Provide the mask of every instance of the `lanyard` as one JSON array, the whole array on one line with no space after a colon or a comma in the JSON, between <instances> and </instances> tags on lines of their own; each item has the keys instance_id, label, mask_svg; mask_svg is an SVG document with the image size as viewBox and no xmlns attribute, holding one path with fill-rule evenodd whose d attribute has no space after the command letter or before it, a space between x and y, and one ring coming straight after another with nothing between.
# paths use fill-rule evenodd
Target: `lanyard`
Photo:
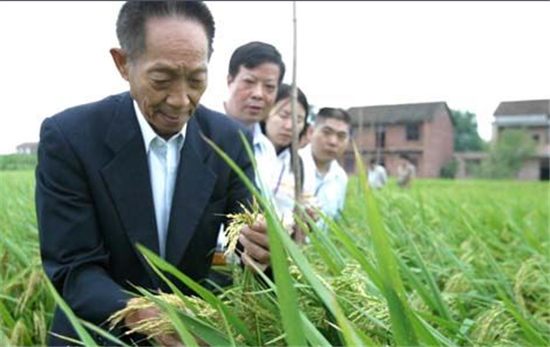
<instances>
[{"instance_id":1,"label":"lanyard","mask_svg":"<svg viewBox=\"0 0 550 347\"><path fill-rule=\"evenodd\" d=\"M285 163L283 163L282 168L279 175L276 186L273 190L273 196L277 196L276 195L280 187L282 179L285 169Z\"/></svg>"}]
</instances>

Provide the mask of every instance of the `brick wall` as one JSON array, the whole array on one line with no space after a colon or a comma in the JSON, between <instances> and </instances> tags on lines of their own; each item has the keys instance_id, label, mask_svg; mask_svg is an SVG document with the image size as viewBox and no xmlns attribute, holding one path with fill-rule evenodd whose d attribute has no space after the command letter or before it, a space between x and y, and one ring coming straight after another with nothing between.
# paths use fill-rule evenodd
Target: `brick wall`
<instances>
[{"instance_id":1,"label":"brick wall","mask_svg":"<svg viewBox=\"0 0 550 347\"><path fill-rule=\"evenodd\" d=\"M453 129L450 117L447 113L446 109L442 109L431 121L425 121L420 124L420 138L417 140L407 140L406 133L406 124L385 124L385 146L381 152L385 166L389 174L395 176L399 162L399 155L406 152L416 163L417 175L420 177L438 177L440 172L441 167L448 163L453 157ZM356 129L354 139L358 147L363 152L363 159L366 165L370 159L376 157L376 153L375 138L376 140L375 128L372 124L363 124L363 129ZM353 159L353 153L347 153L348 163ZM348 170L353 171L354 166L350 164L346 165Z\"/></svg>"},{"instance_id":2,"label":"brick wall","mask_svg":"<svg viewBox=\"0 0 550 347\"><path fill-rule=\"evenodd\" d=\"M440 169L452 160L454 148L454 136L452 123L450 117L445 109L441 109L434 117L432 121L425 123L426 135L426 140L424 156L424 163L422 175L425 177L439 177Z\"/></svg>"}]
</instances>

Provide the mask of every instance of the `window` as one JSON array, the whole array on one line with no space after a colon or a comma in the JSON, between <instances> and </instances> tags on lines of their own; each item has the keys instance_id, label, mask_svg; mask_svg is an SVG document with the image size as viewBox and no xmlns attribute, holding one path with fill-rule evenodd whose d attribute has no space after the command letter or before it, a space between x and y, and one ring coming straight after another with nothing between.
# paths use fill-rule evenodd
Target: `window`
<instances>
[{"instance_id":1,"label":"window","mask_svg":"<svg viewBox=\"0 0 550 347\"><path fill-rule=\"evenodd\" d=\"M420 139L420 124L418 123L410 123L406 125L406 137L407 141L415 141Z\"/></svg>"},{"instance_id":2,"label":"window","mask_svg":"<svg viewBox=\"0 0 550 347\"><path fill-rule=\"evenodd\" d=\"M385 148L385 127L382 125L378 125L375 130L376 132L375 143L375 147L378 148Z\"/></svg>"}]
</instances>

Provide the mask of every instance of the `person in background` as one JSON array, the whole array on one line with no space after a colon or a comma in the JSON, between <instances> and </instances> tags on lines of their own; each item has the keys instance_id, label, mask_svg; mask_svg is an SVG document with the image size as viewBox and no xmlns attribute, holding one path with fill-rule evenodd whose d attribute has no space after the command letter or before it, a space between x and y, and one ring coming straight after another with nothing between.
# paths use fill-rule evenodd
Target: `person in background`
<instances>
[{"instance_id":1,"label":"person in background","mask_svg":"<svg viewBox=\"0 0 550 347\"><path fill-rule=\"evenodd\" d=\"M256 181L262 192L269 198L269 185L275 172L276 154L271 143L261 130L259 123L266 119L275 102L279 86L284 78L285 70L285 65L279 52L274 46L263 42L253 41L238 47L233 53L230 59L227 80L229 95L224 104L225 113L231 118L240 122L253 132L253 147L258 171Z\"/></svg>"},{"instance_id":2,"label":"person in background","mask_svg":"<svg viewBox=\"0 0 550 347\"><path fill-rule=\"evenodd\" d=\"M407 155L403 154L400 157L401 160L397 170L397 182L399 187L406 188L410 188L413 179L416 173L416 169L411 160Z\"/></svg>"},{"instance_id":3,"label":"person in background","mask_svg":"<svg viewBox=\"0 0 550 347\"><path fill-rule=\"evenodd\" d=\"M261 125L262 129L273 145L277 154L277 169L270 185L272 192L272 196L279 214L288 230L292 230L294 223L293 215L295 204L295 181L294 172L296 171L292 166L292 153L291 148L293 132L292 123L291 104L292 86L283 83L279 88L277 95L275 104L267 118ZM309 108L309 104L305 95L298 87L297 94L297 132L301 135L306 131L305 123ZM306 204L313 196L313 192L304 190L303 185L304 176L302 159L299 157L299 167L301 179L301 187L302 203Z\"/></svg>"},{"instance_id":4,"label":"person in background","mask_svg":"<svg viewBox=\"0 0 550 347\"><path fill-rule=\"evenodd\" d=\"M385 169L382 165L378 164L375 158L371 158L369 165L368 176L368 181L370 186L375 189L381 189L386 184L387 180L387 173Z\"/></svg>"},{"instance_id":5,"label":"person in background","mask_svg":"<svg viewBox=\"0 0 550 347\"><path fill-rule=\"evenodd\" d=\"M348 178L346 173L336 160L342 156L346 149L350 139L351 117L344 109L324 107L320 109L313 125L309 130L311 143L300 151L304 164L304 188L314 192L314 196L321 210L329 217L335 218L344 206Z\"/></svg>"},{"instance_id":6,"label":"person in background","mask_svg":"<svg viewBox=\"0 0 550 347\"><path fill-rule=\"evenodd\" d=\"M169 288L151 268L136 246L138 242L159 255L195 281L202 281L208 274L220 226L227 214L241 212L241 205L250 203L251 194L238 176L213 150L204 139L211 139L253 180L253 169L239 134L244 128L224 115L200 106L200 100L207 86L208 64L211 55L214 35L214 18L203 2L150 2L128 1L119 12L116 31L121 47L109 50L121 77L129 83L129 91L89 104L70 108L45 120L41 126L36 177L36 208L43 268L58 292L78 317L100 326L115 312L126 306L136 285L152 291L171 292ZM248 259L267 266L270 262L265 222L256 221L253 225L242 227L239 240ZM56 307L49 341L49 345L66 345L78 337L64 313ZM140 309L126 318L115 334L122 334L141 320L159 317L159 309ZM175 335L161 334L154 338L159 345L181 345ZM139 343L152 344L138 337L122 335L130 344ZM179 290L192 295L192 290L181 284ZM96 336L99 344L110 345L100 336Z\"/></svg>"},{"instance_id":7,"label":"person in background","mask_svg":"<svg viewBox=\"0 0 550 347\"><path fill-rule=\"evenodd\" d=\"M279 52L274 46L263 42L253 41L238 47L232 54L229 64L227 80L228 90L228 96L223 105L223 111L232 119L243 125L253 133L253 145L254 155L257 166L256 178L255 183L265 197L270 198L272 177L276 170L277 156L273 146L267 137L262 132L259 123L265 120L274 104L278 89L284 77L285 71L285 65ZM226 260L222 255L226 241L226 237L222 227L217 240L216 263L220 265L225 264ZM213 270L212 279L220 285L226 285L230 284L230 278L216 280L218 274Z\"/></svg>"}]
</instances>

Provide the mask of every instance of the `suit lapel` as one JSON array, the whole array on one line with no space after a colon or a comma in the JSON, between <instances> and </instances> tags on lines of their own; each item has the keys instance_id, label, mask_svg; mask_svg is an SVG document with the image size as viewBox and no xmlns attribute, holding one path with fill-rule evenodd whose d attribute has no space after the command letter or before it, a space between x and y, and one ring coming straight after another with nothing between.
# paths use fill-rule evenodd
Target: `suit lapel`
<instances>
[{"instance_id":1,"label":"suit lapel","mask_svg":"<svg viewBox=\"0 0 550 347\"><path fill-rule=\"evenodd\" d=\"M115 117L106 137L106 143L114 152L114 159L101 169L101 174L113 200L122 223L133 245L139 243L158 254L159 250L158 237L155 219L148 164L143 141L130 96L126 94L119 103ZM139 255L138 257L147 269L152 278L157 279L143 257Z\"/></svg>"},{"instance_id":2,"label":"suit lapel","mask_svg":"<svg viewBox=\"0 0 550 347\"><path fill-rule=\"evenodd\" d=\"M185 252L193 235L197 232L196 227L202 215L212 193L217 177L206 165L205 160L212 151L201 137L201 131L196 113L189 122L184 145L182 149L171 208L166 247L166 257L169 262L177 265Z\"/></svg>"}]
</instances>

